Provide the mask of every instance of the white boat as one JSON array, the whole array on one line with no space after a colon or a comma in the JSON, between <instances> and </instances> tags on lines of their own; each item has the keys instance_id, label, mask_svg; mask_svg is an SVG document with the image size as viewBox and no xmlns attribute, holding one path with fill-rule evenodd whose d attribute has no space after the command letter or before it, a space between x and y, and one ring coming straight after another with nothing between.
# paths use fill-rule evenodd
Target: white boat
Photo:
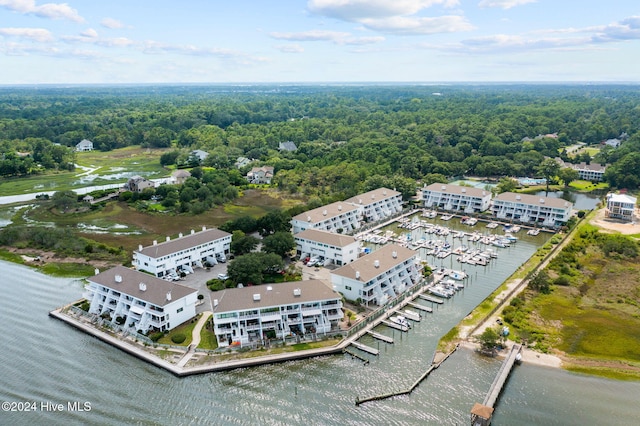
<instances>
[{"instance_id":1,"label":"white boat","mask_svg":"<svg viewBox=\"0 0 640 426\"><path fill-rule=\"evenodd\" d=\"M496 228L500 225L496 222L491 222L486 225L487 228L492 229Z\"/></svg>"},{"instance_id":2,"label":"white boat","mask_svg":"<svg viewBox=\"0 0 640 426\"><path fill-rule=\"evenodd\" d=\"M519 239L518 238L509 233L506 233L504 236L504 238L508 240L510 242L515 242Z\"/></svg>"},{"instance_id":3,"label":"white boat","mask_svg":"<svg viewBox=\"0 0 640 426\"><path fill-rule=\"evenodd\" d=\"M538 229L530 229L527 233L527 235L530 235L535 236L539 234L540 230Z\"/></svg>"},{"instance_id":4,"label":"white boat","mask_svg":"<svg viewBox=\"0 0 640 426\"><path fill-rule=\"evenodd\" d=\"M396 315L398 316L393 316L389 318L390 321L401 326L405 327L409 329L412 328L410 324L404 316Z\"/></svg>"}]
</instances>

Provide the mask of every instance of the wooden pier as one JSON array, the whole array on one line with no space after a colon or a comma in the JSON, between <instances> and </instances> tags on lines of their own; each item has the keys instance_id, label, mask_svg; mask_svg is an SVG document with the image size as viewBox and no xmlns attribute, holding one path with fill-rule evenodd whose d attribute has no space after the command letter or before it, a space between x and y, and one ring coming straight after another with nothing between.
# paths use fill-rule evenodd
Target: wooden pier
<instances>
[{"instance_id":1,"label":"wooden pier","mask_svg":"<svg viewBox=\"0 0 640 426\"><path fill-rule=\"evenodd\" d=\"M430 313L434 312L432 311L434 310L430 307L425 306L414 302L409 302L406 304L413 307L416 309Z\"/></svg>"},{"instance_id":2,"label":"wooden pier","mask_svg":"<svg viewBox=\"0 0 640 426\"><path fill-rule=\"evenodd\" d=\"M365 352L375 355L379 355L379 350L365 345L361 343L354 341L350 344L357 348Z\"/></svg>"},{"instance_id":3,"label":"wooden pier","mask_svg":"<svg viewBox=\"0 0 640 426\"><path fill-rule=\"evenodd\" d=\"M368 365L370 361L366 358L359 355L346 349L345 348L344 353L349 355L353 358L357 359L361 361L366 365Z\"/></svg>"},{"instance_id":4,"label":"wooden pier","mask_svg":"<svg viewBox=\"0 0 640 426\"><path fill-rule=\"evenodd\" d=\"M366 333L376 339L383 341L387 343L393 344L394 343L394 339L392 337L388 336L378 333L371 331L369 331Z\"/></svg>"},{"instance_id":5,"label":"wooden pier","mask_svg":"<svg viewBox=\"0 0 640 426\"><path fill-rule=\"evenodd\" d=\"M504 361L493 382L482 404L476 403L471 410L471 422L472 426L487 426L491 424L491 418L494 411L494 406L512 370L514 364L520 359L522 347L520 344L514 344L508 356Z\"/></svg>"},{"instance_id":6,"label":"wooden pier","mask_svg":"<svg viewBox=\"0 0 640 426\"><path fill-rule=\"evenodd\" d=\"M419 294L419 297L430 302L438 304L443 304L444 302L444 300L440 298L433 296L423 294Z\"/></svg>"}]
</instances>

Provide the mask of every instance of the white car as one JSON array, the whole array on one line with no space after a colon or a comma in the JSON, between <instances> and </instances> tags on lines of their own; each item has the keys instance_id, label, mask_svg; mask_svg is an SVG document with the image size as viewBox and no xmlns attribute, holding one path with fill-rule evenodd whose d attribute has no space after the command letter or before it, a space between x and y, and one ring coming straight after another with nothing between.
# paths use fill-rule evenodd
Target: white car
<instances>
[{"instance_id":1,"label":"white car","mask_svg":"<svg viewBox=\"0 0 640 426\"><path fill-rule=\"evenodd\" d=\"M230 277L226 274L218 274L218 279L223 280L228 280L229 278Z\"/></svg>"}]
</instances>

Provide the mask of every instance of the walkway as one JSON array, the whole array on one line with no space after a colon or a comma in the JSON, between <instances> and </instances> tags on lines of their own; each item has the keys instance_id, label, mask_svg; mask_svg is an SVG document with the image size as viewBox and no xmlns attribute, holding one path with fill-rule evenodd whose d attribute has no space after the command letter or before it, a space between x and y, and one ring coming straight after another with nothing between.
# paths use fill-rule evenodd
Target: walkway
<instances>
[{"instance_id":1,"label":"walkway","mask_svg":"<svg viewBox=\"0 0 640 426\"><path fill-rule=\"evenodd\" d=\"M195 326L192 332L192 342L189 346L187 351L180 361L177 364L178 367L183 368L192 357L196 349L200 343L201 337L201 331L204 326L209 318L213 313L209 311L204 311L202 315L198 322Z\"/></svg>"}]
</instances>

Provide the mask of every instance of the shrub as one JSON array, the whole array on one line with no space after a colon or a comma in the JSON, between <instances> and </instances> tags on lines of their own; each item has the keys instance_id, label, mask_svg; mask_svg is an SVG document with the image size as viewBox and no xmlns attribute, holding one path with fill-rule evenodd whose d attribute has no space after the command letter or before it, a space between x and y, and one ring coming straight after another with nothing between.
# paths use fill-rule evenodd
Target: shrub
<instances>
[{"instance_id":1,"label":"shrub","mask_svg":"<svg viewBox=\"0 0 640 426\"><path fill-rule=\"evenodd\" d=\"M200 294L197 296L198 301L199 300L203 300L204 299L204 295Z\"/></svg>"},{"instance_id":2,"label":"shrub","mask_svg":"<svg viewBox=\"0 0 640 426\"><path fill-rule=\"evenodd\" d=\"M568 286L570 285L570 281L568 277L565 275L561 275L554 280L554 284L556 285L563 286Z\"/></svg>"},{"instance_id":3,"label":"shrub","mask_svg":"<svg viewBox=\"0 0 640 426\"><path fill-rule=\"evenodd\" d=\"M155 332L153 333L152 333L148 336L151 341L156 342L161 338L162 338L164 334L161 332Z\"/></svg>"},{"instance_id":4,"label":"shrub","mask_svg":"<svg viewBox=\"0 0 640 426\"><path fill-rule=\"evenodd\" d=\"M115 322L119 325L123 325L125 323L125 319L122 317L118 316L115 320Z\"/></svg>"},{"instance_id":5,"label":"shrub","mask_svg":"<svg viewBox=\"0 0 640 426\"><path fill-rule=\"evenodd\" d=\"M174 334L171 338L171 341L176 344L180 344L184 342L186 340L186 336L185 335L181 333L176 333L178 334Z\"/></svg>"}]
</instances>

